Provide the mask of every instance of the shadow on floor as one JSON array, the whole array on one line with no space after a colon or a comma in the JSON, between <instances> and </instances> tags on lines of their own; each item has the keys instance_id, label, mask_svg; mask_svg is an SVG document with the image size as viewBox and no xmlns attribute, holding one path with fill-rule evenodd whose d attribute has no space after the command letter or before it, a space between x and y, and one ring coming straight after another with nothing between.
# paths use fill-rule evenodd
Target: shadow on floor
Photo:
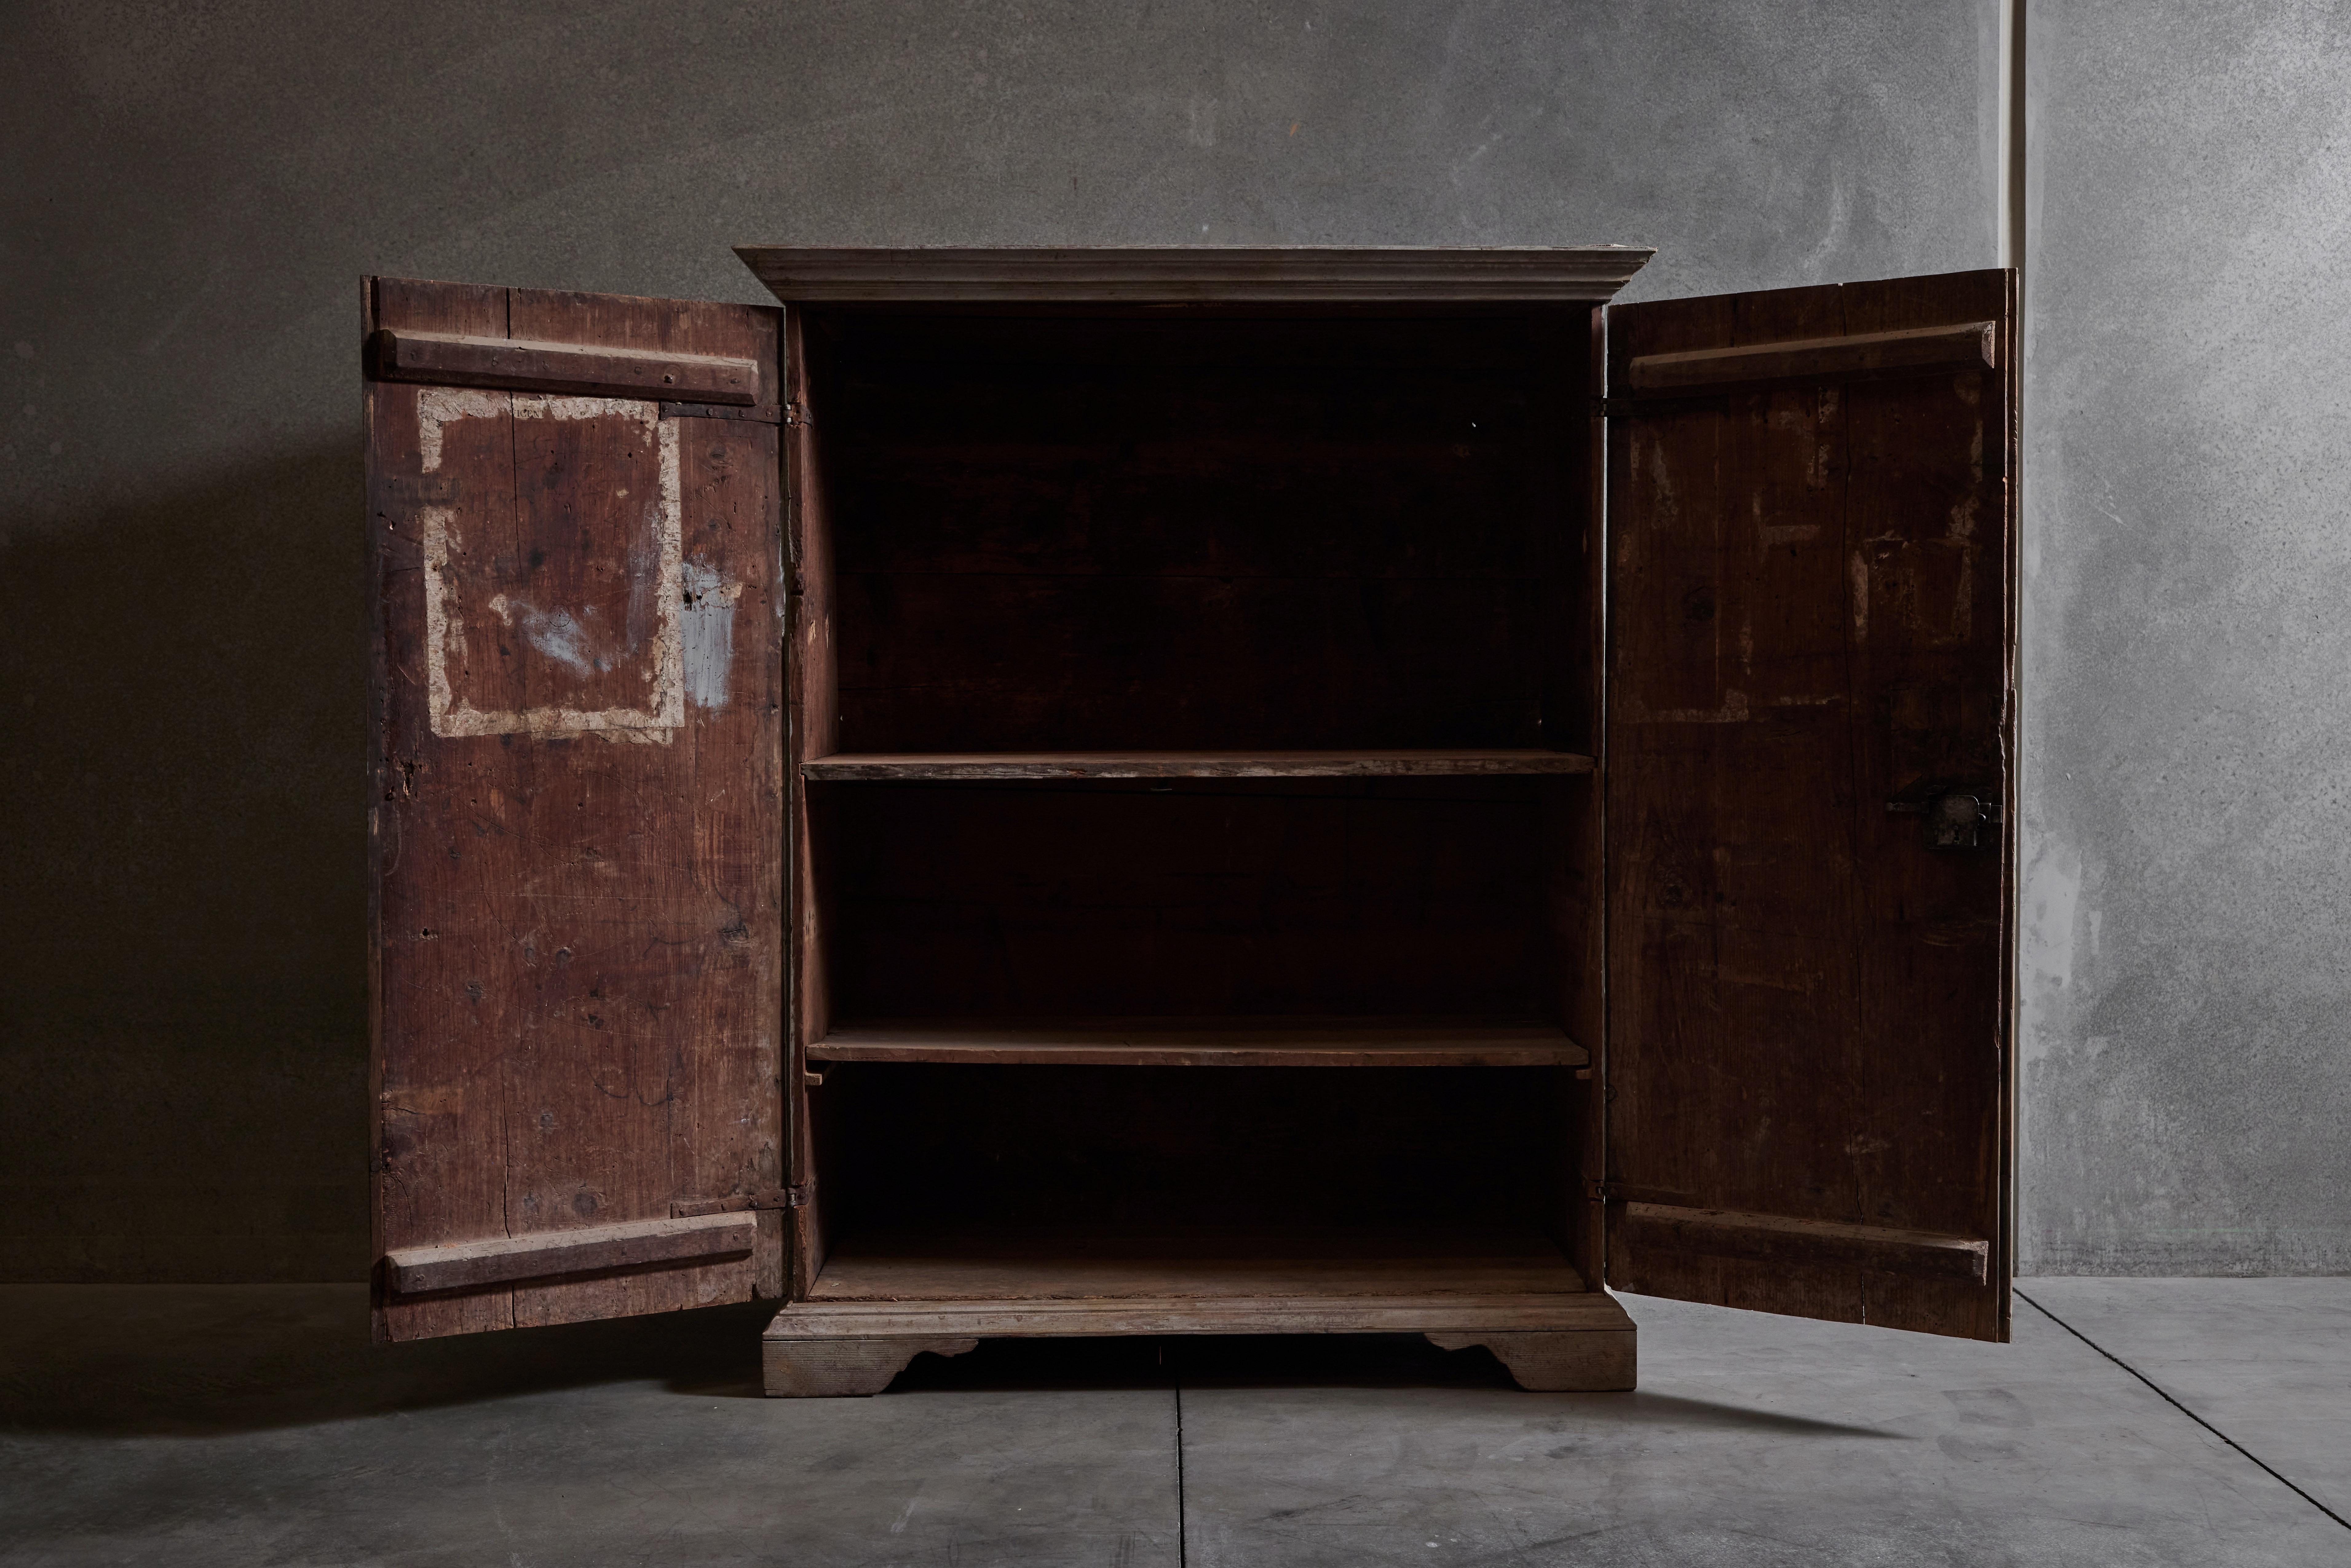
<instances>
[{"instance_id":1,"label":"shadow on floor","mask_svg":"<svg viewBox=\"0 0 2351 1568\"><path fill-rule=\"evenodd\" d=\"M1011 1391L1054 1388L1289 1387L1332 1386L1393 1387L1429 1386L1515 1387L1500 1365L1482 1348L1456 1352L1439 1350L1417 1334L1109 1337L1101 1338L987 1340L973 1351L953 1358L922 1354L891 1385L891 1393L955 1390Z\"/></svg>"},{"instance_id":2,"label":"shadow on floor","mask_svg":"<svg viewBox=\"0 0 2351 1568\"><path fill-rule=\"evenodd\" d=\"M364 1418L399 1411L480 1403L614 1383L644 1383L698 1398L759 1399L758 1334L773 1307L753 1303L604 1322L528 1329L398 1345L370 1343L364 1286L0 1287L0 1430L100 1436L212 1436ZM1416 1334L987 1340L962 1357L918 1356L883 1396L1071 1390L1424 1388L1494 1391L1520 1398L1575 1401L1584 1415L1635 1426L1659 1423L1780 1435L1892 1437L1896 1433L1656 1393L1524 1396L1487 1350L1442 1351Z\"/></svg>"},{"instance_id":3,"label":"shadow on floor","mask_svg":"<svg viewBox=\"0 0 2351 1568\"><path fill-rule=\"evenodd\" d=\"M755 1303L612 1322L519 1330L392 1346L370 1343L365 1285L16 1287L0 1291L0 1429L118 1436L204 1436L353 1419L390 1412L478 1402L612 1382L646 1381L702 1397L759 1395L758 1334L774 1309Z\"/></svg>"}]
</instances>

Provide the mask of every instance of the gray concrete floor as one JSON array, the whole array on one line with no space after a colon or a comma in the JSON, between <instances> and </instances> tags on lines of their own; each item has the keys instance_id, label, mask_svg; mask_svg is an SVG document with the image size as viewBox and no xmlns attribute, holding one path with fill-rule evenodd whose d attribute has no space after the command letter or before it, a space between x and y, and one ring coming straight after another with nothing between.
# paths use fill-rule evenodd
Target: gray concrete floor
<instances>
[{"instance_id":1,"label":"gray concrete floor","mask_svg":"<svg viewBox=\"0 0 2351 1568\"><path fill-rule=\"evenodd\" d=\"M883 1397L771 1402L756 1392L756 1312L729 1310L382 1349L365 1343L363 1291L350 1286L0 1288L0 1562L14 1563L418 1564L1163 1565L1594 1564L2351 1564L2351 1281L2028 1281L2013 1345L1992 1346L1627 1298L1642 1327L1643 1389L1635 1395L1524 1395L1481 1352L1439 1353L1415 1340L996 1342L953 1362L923 1357Z\"/></svg>"}]
</instances>

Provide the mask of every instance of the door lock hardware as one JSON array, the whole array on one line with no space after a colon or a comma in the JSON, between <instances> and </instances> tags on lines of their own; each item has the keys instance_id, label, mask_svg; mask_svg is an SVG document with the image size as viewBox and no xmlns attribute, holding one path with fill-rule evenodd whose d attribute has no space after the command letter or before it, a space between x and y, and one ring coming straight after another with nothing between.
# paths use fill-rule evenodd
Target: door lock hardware
<instances>
[{"instance_id":1,"label":"door lock hardware","mask_svg":"<svg viewBox=\"0 0 2351 1568\"><path fill-rule=\"evenodd\" d=\"M1990 847L1999 842L1996 826L2002 821L2003 811L1996 791L1987 789L1938 788L1920 798L1890 800L1886 806L1890 813L1924 815L1928 845L1938 848L1970 849Z\"/></svg>"}]
</instances>

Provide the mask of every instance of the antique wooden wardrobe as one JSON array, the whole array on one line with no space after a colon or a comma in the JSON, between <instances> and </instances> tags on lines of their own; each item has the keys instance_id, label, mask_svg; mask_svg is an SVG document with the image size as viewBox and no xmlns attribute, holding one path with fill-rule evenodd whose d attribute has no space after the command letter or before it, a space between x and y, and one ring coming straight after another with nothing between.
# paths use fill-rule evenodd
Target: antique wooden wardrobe
<instances>
[{"instance_id":1,"label":"antique wooden wardrobe","mask_svg":"<svg viewBox=\"0 0 2351 1568\"><path fill-rule=\"evenodd\" d=\"M1492 1352L1529 1388L1630 1388L1635 1330L1605 1288L1994 1340L2009 1333L2015 281L1999 271L1604 307L1650 254L1637 249L749 249L782 309L376 278L365 284L366 399L376 637L371 702L378 1334L394 1340L777 1298L765 1358L771 1394L873 1393L918 1352L956 1354L986 1336L1404 1331Z\"/></svg>"}]
</instances>

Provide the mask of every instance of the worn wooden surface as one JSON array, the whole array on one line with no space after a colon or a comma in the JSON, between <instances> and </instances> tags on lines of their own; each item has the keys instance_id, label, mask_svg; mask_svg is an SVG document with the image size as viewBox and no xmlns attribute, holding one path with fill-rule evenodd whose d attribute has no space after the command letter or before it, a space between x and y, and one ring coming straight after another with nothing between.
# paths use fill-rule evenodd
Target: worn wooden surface
<instances>
[{"instance_id":1,"label":"worn wooden surface","mask_svg":"<svg viewBox=\"0 0 2351 1568\"><path fill-rule=\"evenodd\" d=\"M540 1232L532 1235L392 1249L385 1258L388 1288L402 1295L685 1261L748 1257L755 1249L758 1228L755 1215L731 1212Z\"/></svg>"},{"instance_id":2,"label":"worn wooden surface","mask_svg":"<svg viewBox=\"0 0 2351 1568\"><path fill-rule=\"evenodd\" d=\"M1072 779L1409 777L1514 776L1590 773L1593 758L1579 753L1521 748L1445 751L1144 752L840 754L802 764L802 776L817 780L922 781L1053 780Z\"/></svg>"},{"instance_id":3,"label":"worn wooden surface","mask_svg":"<svg viewBox=\"0 0 2351 1568\"><path fill-rule=\"evenodd\" d=\"M376 1226L379 1253L667 1219L672 1202L777 1186L780 1135L774 1092L780 1038L781 659L774 630L778 508L777 427L758 420L664 419L654 403L371 381L365 387L376 629L371 732ZM368 289L365 328L776 361L774 311L379 278ZM752 1256L409 1297L378 1269L377 1330L392 1340L738 1300L780 1285L779 1221L765 1215Z\"/></svg>"},{"instance_id":4,"label":"worn wooden surface","mask_svg":"<svg viewBox=\"0 0 2351 1568\"><path fill-rule=\"evenodd\" d=\"M952 246L848 247L743 246L736 254L786 304L887 301L1315 301L1605 300L1655 254L1647 247L1093 246L1081 247Z\"/></svg>"},{"instance_id":5,"label":"worn wooden surface","mask_svg":"<svg viewBox=\"0 0 2351 1568\"><path fill-rule=\"evenodd\" d=\"M1431 1332L1424 1336L1440 1348L1454 1350L1480 1346L1488 1349L1524 1390L1542 1392L1625 1392L1636 1387L1636 1333L1629 1322L1623 1328L1562 1332Z\"/></svg>"},{"instance_id":6,"label":"worn wooden surface","mask_svg":"<svg viewBox=\"0 0 2351 1568\"><path fill-rule=\"evenodd\" d=\"M1896 371L1924 371L1939 368L1989 370L1996 368L2003 325L1996 319L1950 325L1638 355L1628 361L1626 380L1634 392L1659 392L1732 382L1861 374Z\"/></svg>"},{"instance_id":7,"label":"worn wooden surface","mask_svg":"<svg viewBox=\"0 0 2351 1568\"><path fill-rule=\"evenodd\" d=\"M1932 1232L1633 1201L1625 1205L1617 1223L1625 1230L1627 1248L1636 1253L1651 1249L1813 1269L1834 1264L1871 1271L1983 1283L1988 1279L1989 1240Z\"/></svg>"},{"instance_id":8,"label":"worn wooden surface","mask_svg":"<svg viewBox=\"0 0 2351 1568\"><path fill-rule=\"evenodd\" d=\"M821 1397L864 1396L879 1394L917 1354L959 1355L977 1348L977 1337L922 1337L841 1339L792 1339L768 1336L762 1343L763 1389L773 1397Z\"/></svg>"},{"instance_id":9,"label":"worn wooden surface","mask_svg":"<svg viewBox=\"0 0 2351 1568\"><path fill-rule=\"evenodd\" d=\"M750 406L758 402L760 362L747 358L639 351L467 335L382 329L371 335L367 345L371 372L379 380L609 397L640 398Z\"/></svg>"},{"instance_id":10,"label":"worn wooden surface","mask_svg":"<svg viewBox=\"0 0 2351 1568\"><path fill-rule=\"evenodd\" d=\"M812 1301L932 1300L993 1301L1182 1297L1535 1296L1583 1292L1591 1287L1550 1239L1535 1232L1483 1232L1473 1221L1459 1228L1431 1228L1416 1231L1301 1227L1249 1231L1234 1228L1157 1231L1103 1226L1081 1231L998 1229L952 1235L876 1231L841 1240L809 1295Z\"/></svg>"},{"instance_id":11,"label":"worn wooden surface","mask_svg":"<svg viewBox=\"0 0 2351 1568\"><path fill-rule=\"evenodd\" d=\"M783 1081L790 1176L810 1197L789 1215L790 1291L801 1294L822 1265L826 1234L820 1169L828 1161L821 1124L808 1096L806 1046L827 1034L831 1014L830 901L820 895L817 876L819 812L802 772L806 763L839 751L838 684L833 608L835 601L834 547L825 449L817 424L830 406L801 310L787 313L784 350L787 399L799 416L786 431L786 569L789 584L787 701L787 857L791 883L787 1046Z\"/></svg>"},{"instance_id":12,"label":"worn wooden surface","mask_svg":"<svg viewBox=\"0 0 2351 1568\"><path fill-rule=\"evenodd\" d=\"M1554 1015L1553 951L1545 936L1540 847L1548 791L1590 789L1582 779L1084 780L1058 785L833 783L809 787L825 797L817 879L834 1011L843 1018L947 1019L1297 1014L1543 1019Z\"/></svg>"},{"instance_id":13,"label":"worn wooden surface","mask_svg":"<svg viewBox=\"0 0 2351 1568\"><path fill-rule=\"evenodd\" d=\"M765 1333L769 1340L925 1336L1141 1335L1202 1333L1268 1334L1340 1333L1630 1333L1633 1323L1622 1305L1604 1291L1586 1291L1540 1294L1454 1294L1244 1297L1210 1296L1041 1299L994 1301L948 1299L844 1302L799 1301L784 1308Z\"/></svg>"},{"instance_id":14,"label":"worn wooden surface","mask_svg":"<svg viewBox=\"0 0 2351 1568\"><path fill-rule=\"evenodd\" d=\"M1708 1255L1634 1225L1612 1231L1607 1276L1620 1289L1996 1340L2006 1336L2010 842L1970 852L1929 849L1917 819L1888 815L1886 800L1938 779L1975 783L2012 805L2013 287L2011 274L1983 273L1633 306L1611 311L1612 391L1637 358L1999 321L1998 361L1884 380L1793 380L1612 420L1613 647L1606 771L1610 843L1609 1177L1642 1201L1988 1239L1991 1268L1984 1283L1874 1270L1834 1249L1757 1261Z\"/></svg>"},{"instance_id":15,"label":"worn wooden surface","mask_svg":"<svg viewBox=\"0 0 2351 1568\"><path fill-rule=\"evenodd\" d=\"M829 1035L808 1049L812 1060L1151 1066L1540 1067L1584 1065L1588 1053L1555 1026L1441 1020L1272 1019L1191 1020L1159 1019L1053 1021L1012 1025L992 1019L834 1022Z\"/></svg>"}]
</instances>

